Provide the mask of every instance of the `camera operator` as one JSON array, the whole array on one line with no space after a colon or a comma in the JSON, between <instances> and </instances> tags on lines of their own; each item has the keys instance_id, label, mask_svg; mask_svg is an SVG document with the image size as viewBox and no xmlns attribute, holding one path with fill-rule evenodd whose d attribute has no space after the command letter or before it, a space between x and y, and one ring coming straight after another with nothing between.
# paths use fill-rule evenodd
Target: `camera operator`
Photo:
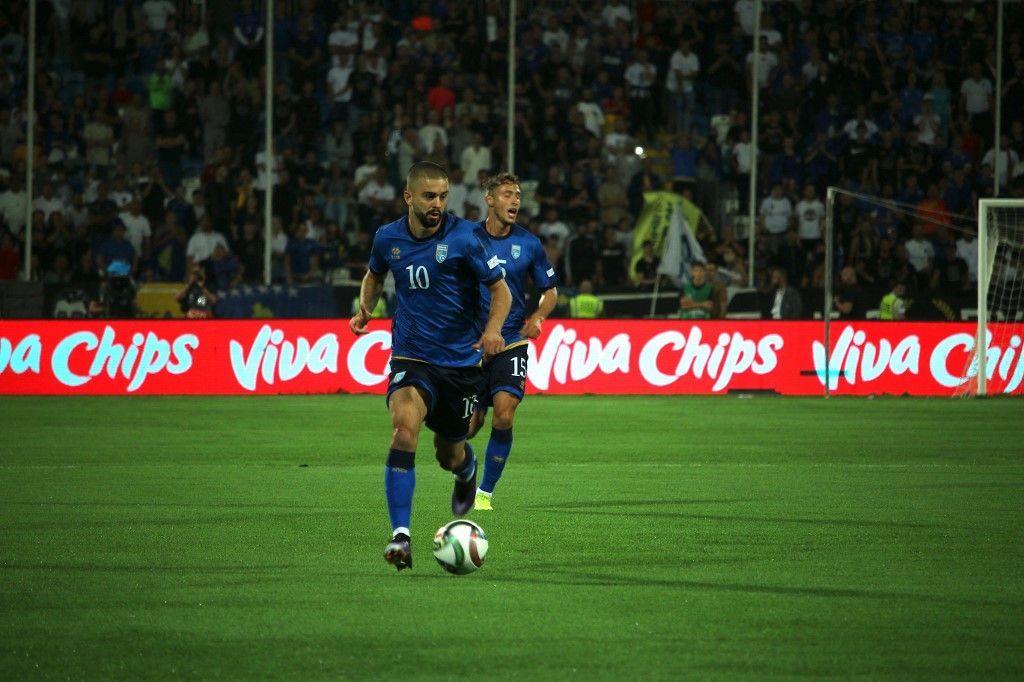
<instances>
[{"instance_id":1,"label":"camera operator","mask_svg":"<svg viewBox=\"0 0 1024 682\"><path fill-rule=\"evenodd\" d=\"M92 306L93 313L100 316L115 319L133 319L136 315L136 285L132 277L132 269L128 262L121 260L115 260L108 265L103 275L99 289L99 307Z\"/></svg>"},{"instance_id":2,"label":"camera operator","mask_svg":"<svg viewBox=\"0 0 1024 682\"><path fill-rule=\"evenodd\" d=\"M213 308L217 301L217 296L206 285L206 275L204 267L196 264L192 269L189 279L176 296L187 319L211 319L213 315Z\"/></svg>"}]
</instances>

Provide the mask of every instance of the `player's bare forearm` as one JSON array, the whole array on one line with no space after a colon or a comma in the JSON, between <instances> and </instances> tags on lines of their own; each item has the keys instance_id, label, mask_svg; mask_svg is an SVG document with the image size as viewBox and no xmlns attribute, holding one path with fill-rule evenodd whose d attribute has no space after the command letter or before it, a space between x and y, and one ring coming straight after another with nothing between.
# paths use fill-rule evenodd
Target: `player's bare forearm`
<instances>
[{"instance_id":1,"label":"player's bare forearm","mask_svg":"<svg viewBox=\"0 0 1024 682\"><path fill-rule=\"evenodd\" d=\"M511 294L503 278L488 286L491 300L487 320L483 334L475 347L483 348L485 360L501 352L504 348L504 341L501 331L511 307Z\"/></svg>"},{"instance_id":2,"label":"player's bare forearm","mask_svg":"<svg viewBox=\"0 0 1024 682\"><path fill-rule=\"evenodd\" d=\"M510 310L512 301L510 291L503 278L489 286L491 300L489 313L485 331L500 335L502 327Z\"/></svg>"},{"instance_id":3,"label":"player's bare forearm","mask_svg":"<svg viewBox=\"0 0 1024 682\"><path fill-rule=\"evenodd\" d=\"M368 270L361 283L359 301L359 309L350 320L350 330L357 335L366 334L366 326L370 318L370 313L376 306L383 289L384 278Z\"/></svg>"},{"instance_id":4,"label":"player's bare forearm","mask_svg":"<svg viewBox=\"0 0 1024 682\"><path fill-rule=\"evenodd\" d=\"M537 309L532 315L527 318L521 331L521 335L526 338L533 339L539 338L542 330L542 323L553 311L557 303L557 289L553 287L542 292Z\"/></svg>"}]
</instances>

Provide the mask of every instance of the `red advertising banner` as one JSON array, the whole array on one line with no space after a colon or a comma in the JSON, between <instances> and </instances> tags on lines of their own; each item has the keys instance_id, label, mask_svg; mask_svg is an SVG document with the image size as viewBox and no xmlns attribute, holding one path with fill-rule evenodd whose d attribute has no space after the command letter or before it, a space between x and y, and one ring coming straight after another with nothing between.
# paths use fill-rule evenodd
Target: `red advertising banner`
<instances>
[{"instance_id":1,"label":"red advertising banner","mask_svg":"<svg viewBox=\"0 0 1024 682\"><path fill-rule=\"evenodd\" d=\"M134 321L6 321L0 324L0 394L86 395L383 393L386 387L391 341L389 321L373 321L368 334L357 338L348 331L347 320L256 320L234 321L140 320ZM556 394L721 394L731 391L771 391L792 395L822 395L827 366L820 322L639 320L548 320L543 337L531 344L528 374L529 392ZM964 376L974 344L974 326L967 323L856 322L832 324L828 370L832 393L852 395L884 394L953 395L965 382ZM987 356L990 393L1024 394L1024 355L1019 332L992 324L990 334L1004 346L990 340Z\"/></svg>"}]
</instances>

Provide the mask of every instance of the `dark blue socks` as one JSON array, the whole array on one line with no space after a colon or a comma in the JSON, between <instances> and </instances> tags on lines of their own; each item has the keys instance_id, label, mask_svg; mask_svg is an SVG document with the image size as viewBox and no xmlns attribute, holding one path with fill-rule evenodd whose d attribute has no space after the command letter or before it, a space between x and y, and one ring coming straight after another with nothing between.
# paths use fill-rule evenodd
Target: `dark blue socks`
<instances>
[{"instance_id":1,"label":"dark blue socks","mask_svg":"<svg viewBox=\"0 0 1024 682\"><path fill-rule=\"evenodd\" d=\"M511 429L492 429L486 452L483 480L479 487L484 493L493 493L494 488L501 476L511 450L513 438Z\"/></svg>"},{"instance_id":2,"label":"dark blue socks","mask_svg":"<svg viewBox=\"0 0 1024 682\"><path fill-rule=\"evenodd\" d=\"M393 532L402 532L409 535L412 502L415 485L414 453L395 449L390 449L388 455L384 479L387 504Z\"/></svg>"}]
</instances>

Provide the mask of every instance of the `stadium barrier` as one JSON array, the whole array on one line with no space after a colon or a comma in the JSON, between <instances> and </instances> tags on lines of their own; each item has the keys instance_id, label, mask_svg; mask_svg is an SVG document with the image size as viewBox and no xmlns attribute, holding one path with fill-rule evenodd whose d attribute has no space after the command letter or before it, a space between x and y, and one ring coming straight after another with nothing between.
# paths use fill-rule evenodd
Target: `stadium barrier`
<instances>
[{"instance_id":1,"label":"stadium barrier","mask_svg":"<svg viewBox=\"0 0 1024 682\"><path fill-rule=\"evenodd\" d=\"M965 323L862 322L833 324L831 353L826 361L821 322L637 320L631 321L548 320L542 338L531 344L528 374L529 392L555 394L708 394L768 392L790 395L822 395L827 365L833 395L898 394L950 396L965 382L961 375L974 344L974 325ZM369 334L356 338L347 329L347 320L150 320L116 321L63 320L59 321L6 321L0 324L0 394L72 395L239 394L384 393L392 337L388 320L371 321ZM991 392L1021 395L1024 370L1021 337L1011 334L1006 348L988 347Z\"/></svg>"}]
</instances>

